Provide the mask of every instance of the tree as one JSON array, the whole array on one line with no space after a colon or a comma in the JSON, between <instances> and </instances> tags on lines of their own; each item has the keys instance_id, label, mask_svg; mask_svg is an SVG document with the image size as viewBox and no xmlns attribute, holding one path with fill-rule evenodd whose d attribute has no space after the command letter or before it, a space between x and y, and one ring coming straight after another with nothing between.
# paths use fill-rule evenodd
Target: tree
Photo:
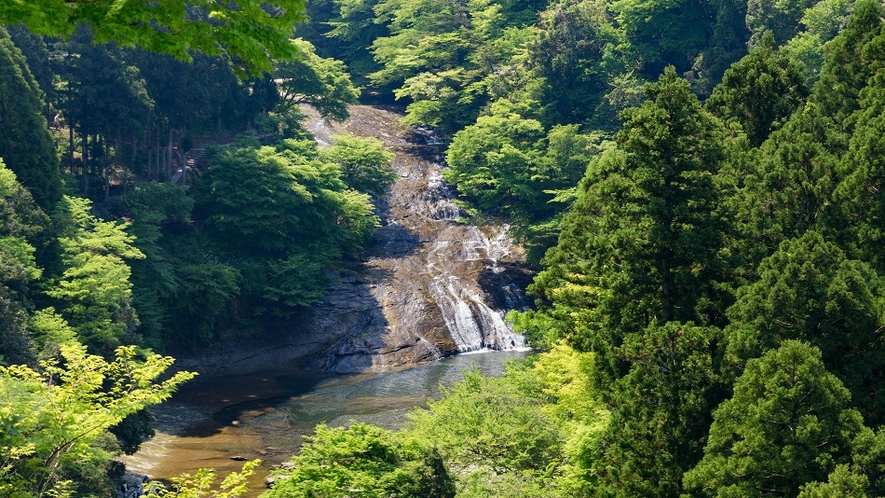
<instances>
[{"instance_id":1,"label":"tree","mask_svg":"<svg viewBox=\"0 0 885 498\"><path fill-rule=\"evenodd\" d=\"M39 0L32 2L3 3L0 7L0 24L24 24L35 33L54 36L70 36L80 24L86 24L94 34L97 43L116 42L122 46L137 47L173 56L181 60L190 60L194 50L210 55L224 55L236 66L256 75L271 69L271 59L293 57L298 52L289 41L294 23L303 20L304 0L276 0L272 1L240 0L234 3L208 1L195 4L179 0L168 1L159 6L149 0L135 0L124 2L105 0L82 2L54 0Z\"/></svg>"},{"instance_id":2,"label":"tree","mask_svg":"<svg viewBox=\"0 0 885 498\"><path fill-rule=\"evenodd\" d=\"M14 173L5 167L0 158L0 354L5 362L18 363L25 363L32 359L31 342L27 321L34 285L43 274L43 269L38 266L35 256L36 251L35 243L45 231L44 227L49 224L49 219L35 203L29 192L17 181Z\"/></svg>"},{"instance_id":3,"label":"tree","mask_svg":"<svg viewBox=\"0 0 885 498\"><path fill-rule=\"evenodd\" d=\"M756 496L770 494L795 496L804 483L823 480L838 464L847 462L853 437L862 430L862 418L858 412L847 407L851 395L840 381L824 367L820 350L800 341L787 340L778 348L748 362L745 371L735 382L733 396L721 404L713 413L713 420L703 458L698 465L686 474L684 480L687 489L702 496Z\"/></svg>"},{"instance_id":4,"label":"tree","mask_svg":"<svg viewBox=\"0 0 885 498\"><path fill-rule=\"evenodd\" d=\"M879 276L865 263L847 258L843 251L814 231L809 231L801 237L783 242L775 253L763 260L758 269L759 279L739 289L736 302L726 311L731 323L725 330L726 355L734 372L740 372L745 362L779 346L786 339L802 340L818 348L824 363L852 392L855 403L869 420L878 423L882 412L881 398L884 387L874 373L883 367L882 346L878 331L882 325L882 307L878 297L883 284Z\"/></svg>"},{"instance_id":5,"label":"tree","mask_svg":"<svg viewBox=\"0 0 885 498\"><path fill-rule=\"evenodd\" d=\"M631 365L628 374L617 380L612 389L610 407L612 415L606 430L600 437L599 461L592 467L601 484L618 496L678 496L682 491L682 475L700 460L710 421L710 410L717 404L720 387L717 382L716 347L720 333L718 329L674 322L659 326L653 325L640 333L629 336L619 352Z\"/></svg>"},{"instance_id":6,"label":"tree","mask_svg":"<svg viewBox=\"0 0 885 498\"><path fill-rule=\"evenodd\" d=\"M281 101L280 106L290 109L301 104L309 105L318 111L322 116L341 121L348 117L347 106L356 102L360 92L352 85L343 63L337 60L319 57L310 43L301 39L293 39L292 43L297 49L300 55L298 59L277 61L273 76L279 85Z\"/></svg>"},{"instance_id":7,"label":"tree","mask_svg":"<svg viewBox=\"0 0 885 498\"><path fill-rule=\"evenodd\" d=\"M523 391L520 385L504 379L483 378L477 370L466 370L464 380L443 391L443 398L429 404L428 409L415 411L410 414L411 431L418 440L430 442L439 452L448 469L456 476L460 487L470 496L487 496L492 493L508 496L507 490L513 487L525 487L525 496L539 496L541 491L552 485L548 471L563 464L563 438L556 423L543 411L544 396Z\"/></svg>"},{"instance_id":8,"label":"tree","mask_svg":"<svg viewBox=\"0 0 885 498\"><path fill-rule=\"evenodd\" d=\"M840 153L847 149L851 123L845 120L860 107L859 96L860 92L867 84L870 77L885 64L885 59L880 51L866 49L867 45L880 34L883 23L883 6L875 0L860 0L856 4L845 28L826 46L824 63L818 84L815 85L811 101L819 107L817 119L825 120L834 124L827 138L827 145L834 152Z\"/></svg>"},{"instance_id":9,"label":"tree","mask_svg":"<svg viewBox=\"0 0 885 498\"><path fill-rule=\"evenodd\" d=\"M641 71L647 77L651 78L660 74L667 65L673 65L681 73L690 69L697 54L706 47L712 31L709 19L714 19L716 14L714 3L704 0L654 1L619 0L612 5L619 24L623 29L634 53L638 56Z\"/></svg>"},{"instance_id":10,"label":"tree","mask_svg":"<svg viewBox=\"0 0 885 498\"><path fill-rule=\"evenodd\" d=\"M624 69L615 47L625 41L623 33L614 27L610 12L594 0L584 0L577 2L554 2L541 14L537 38L527 43L527 67L534 69L532 77L542 77L540 102L548 108L549 122L568 123L599 122L600 107L604 107L612 78ZM610 126L614 123L599 123Z\"/></svg>"},{"instance_id":11,"label":"tree","mask_svg":"<svg viewBox=\"0 0 885 498\"><path fill-rule=\"evenodd\" d=\"M126 232L127 224L100 220L89 213L89 200L66 196L60 204L58 216L62 223L60 241L63 251L64 270L47 294L56 300L63 316L77 332L79 340L102 353L108 354L121 344L126 335L134 333L138 320L132 302L131 270L125 259L142 259L145 255L134 246L134 237Z\"/></svg>"},{"instance_id":12,"label":"tree","mask_svg":"<svg viewBox=\"0 0 885 498\"><path fill-rule=\"evenodd\" d=\"M641 107L624 111L625 128L616 136L617 148L606 150L590 164L571 212L565 218L559 244L549 251L543 262L547 268L538 275L530 290L546 297L552 305L545 310L553 316L561 331L580 349L598 352L597 363L606 378L599 386L603 389L626 371L614 352L627 334L637 332L651 324L678 321L713 322L719 313L711 303L720 263L717 255L726 226L718 209L718 193L713 179L724 153L721 123L703 109L687 85L670 67L657 84L647 86L648 101Z\"/></svg>"},{"instance_id":13,"label":"tree","mask_svg":"<svg viewBox=\"0 0 885 498\"><path fill-rule=\"evenodd\" d=\"M77 488L69 473L77 467L92 465L103 475L114 454L102 446L107 430L131 414L167 399L177 386L196 375L189 372L179 372L162 381L157 380L175 360L150 353L142 359L133 346L118 348L113 362L107 362L98 356L87 355L85 347L73 342L61 346L61 358L45 361L40 372L23 365L0 366L0 396L4 401L0 408L0 494L8 496L63 496Z\"/></svg>"},{"instance_id":14,"label":"tree","mask_svg":"<svg viewBox=\"0 0 885 498\"><path fill-rule=\"evenodd\" d=\"M378 222L368 195L346 188L339 165L318 159L315 143L286 139L277 147L248 145L219 150L209 155L210 167L195 186L195 218L203 222L209 235L241 274L240 290L262 304L255 311L269 308L277 313L289 313L293 308L310 304L322 297L328 278L327 268L342 255L361 249ZM210 284L204 277L199 282Z\"/></svg>"},{"instance_id":15,"label":"tree","mask_svg":"<svg viewBox=\"0 0 885 498\"><path fill-rule=\"evenodd\" d=\"M870 79L870 85L862 91L861 108L851 116L850 120L856 124L850 140L848 150L838 165L838 170L843 179L835 189L834 200L840 215L834 222L844 221L841 225L834 227L835 231L844 233L847 245L855 255L873 264L880 272L885 271L885 258L880 250L885 238L885 164L881 156L885 150L883 135L885 123L882 113L885 108L885 82L881 76L877 75ZM875 39L880 45L885 43L885 35Z\"/></svg>"},{"instance_id":16,"label":"tree","mask_svg":"<svg viewBox=\"0 0 885 498\"><path fill-rule=\"evenodd\" d=\"M379 140L370 137L364 138L346 134L332 136L333 146L320 150L320 156L323 160L340 165L343 180L350 188L379 197L390 187L398 176L395 170L391 167L395 154L383 149L383 145Z\"/></svg>"},{"instance_id":17,"label":"tree","mask_svg":"<svg viewBox=\"0 0 885 498\"><path fill-rule=\"evenodd\" d=\"M34 199L43 210L48 211L61 199L62 187L59 165L54 143L50 135L43 112L42 93L33 78L21 53L13 44L6 30L0 27L0 156L11 170L16 173L19 182L30 190ZM8 7L0 7L1 12Z\"/></svg>"},{"instance_id":18,"label":"tree","mask_svg":"<svg viewBox=\"0 0 885 498\"><path fill-rule=\"evenodd\" d=\"M260 460L254 460L244 463L242 472L232 472L215 486L217 476L213 468L201 468L193 476L186 474L172 478L170 487L153 483L151 489L147 490L146 496L165 498L234 498L242 496L247 490L247 481L261 462Z\"/></svg>"},{"instance_id":19,"label":"tree","mask_svg":"<svg viewBox=\"0 0 885 498\"><path fill-rule=\"evenodd\" d=\"M316 433L302 446L300 454L292 458L293 469L275 472L274 487L263 495L269 498L355 495L367 497L412 497L443 498L455 496L455 487L437 452L425 449L415 441L405 440L386 430L367 425L355 423L346 428L329 428L324 425L317 426Z\"/></svg>"},{"instance_id":20,"label":"tree","mask_svg":"<svg viewBox=\"0 0 885 498\"><path fill-rule=\"evenodd\" d=\"M782 45L795 36L801 29L801 21L806 9L813 6L815 2L811 0L778 1L766 0L749 0L747 4L746 25L752 33L754 42L761 40L766 32L772 32L772 41L778 46Z\"/></svg>"},{"instance_id":21,"label":"tree","mask_svg":"<svg viewBox=\"0 0 885 498\"><path fill-rule=\"evenodd\" d=\"M733 65L726 71L721 83L715 87L713 93L705 104L707 109L725 121L733 117L740 123L754 147L760 146L774 129L778 128L803 104L809 93L805 86L800 67L775 49L773 37L766 35L759 44L753 47L748 55Z\"/></svg>"}]
</instances>

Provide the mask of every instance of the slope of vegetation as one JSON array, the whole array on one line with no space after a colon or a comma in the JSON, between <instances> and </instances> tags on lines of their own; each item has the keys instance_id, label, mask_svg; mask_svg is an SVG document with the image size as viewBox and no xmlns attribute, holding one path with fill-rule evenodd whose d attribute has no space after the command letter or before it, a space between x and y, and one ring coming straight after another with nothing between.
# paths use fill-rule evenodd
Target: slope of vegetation
<instances>
[{"instance_id":1,"label":"slope of vegetation","mask_svg":"<svg viewBox=\"0 0 885 498\"><path fill-rule=\"evenodd\" d=\"M0 146L3 231L0 235L0 355L0 387L11 401L0 414L0 491L17 496L100 492L113 442L107 430L138 409L160 400L173 386L149 387L167 361L120 345L200 348L268 317L285 317L320 298L330 267L360 250L377 222L370 200L394 181L380 147L346 136L323 152L300 130L295 104L308 103L331 118L342 119L358 94L345 70L352 72L364 95L403 101L409 124L433 127L449 139L446 179L454 184L466 211L509 222L540 270L530 290L538 299L536 309L510 317L543 352L494 380L471 373L397 433L357 424L349 428L320 428L270 496L882 496L885 322L885 179L883 133L885 10L877 0L763 1L552 0L548 2L393 0L328 0L307 5L308 18L285 49L303 57L275 63L274 71L244 79L239 60L194 53L190 64L131 48L140 38L122 30L115 46L99 26L58 29L0 7L3 22L24 21L37 32L69 35L64 39L36 36L20 25L0 34ZM35 399L77 398L67 415L94 418L95 432L73 444L40 440L36 427L65 426L56 409L30 410ZM208 136L247 130L253 131L208 147L187 187L170 183ZM145 362L122 378L114 366L140 355ZM121 383L145 394L117 407ZM84 368L97 375L81 386L71 379ZM42 123L59 114L54 138ZM94 408L116 406L99 418Z\"/></svg>"}]
</instances>

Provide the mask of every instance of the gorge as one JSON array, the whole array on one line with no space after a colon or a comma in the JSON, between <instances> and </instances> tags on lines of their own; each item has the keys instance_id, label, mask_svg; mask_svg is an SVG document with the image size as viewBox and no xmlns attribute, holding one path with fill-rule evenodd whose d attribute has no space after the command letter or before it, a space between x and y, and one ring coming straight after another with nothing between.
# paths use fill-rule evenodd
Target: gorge
<instances>
[{"instance_id":1,"label":"gorge","mask_svg":"<svg viewBox=\"0 0 885 498\"><path fill-rule=\"evenodd\" d=\"M171 401L154 409L159 422L158 435L125 462L131 471L165 479L203 467L213 467L222 474L238 469L241 463L231 457L260 458L266 463L253 478L251 495L259 492L268 467L287 459L316 423L345 424L352 418L392 428L405 422L405 413L439 395L438 386L460 379L460 370L474 364L490 375L499 372L504 359L524 354L527 342L504 321L505 312L530 306L523 290L531 278L519 248L511 243L505 226L476 226L463 223L449 187L442 181L443 145L430 131L400 126L400 114L392 110L365 105L352 107L350 120L333 124L304 108L309 117L307 127L322 147L341 131L379 138L396 156L393 165L399 178L379 205L382 227L375 231L373 244L361 258L341 269L326 298L290 321L289 328L264 344L233 348L180 362L184 368L200 371L202 377L183 388ZM498 353L461 355L455 359L436 361L453 355L484 350Z\"/></svg>"}]
</instances>

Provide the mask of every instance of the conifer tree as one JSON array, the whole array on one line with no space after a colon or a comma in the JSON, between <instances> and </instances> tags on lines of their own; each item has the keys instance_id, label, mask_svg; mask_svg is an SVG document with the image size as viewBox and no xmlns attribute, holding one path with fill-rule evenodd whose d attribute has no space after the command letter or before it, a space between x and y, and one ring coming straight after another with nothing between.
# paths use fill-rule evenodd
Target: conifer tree
<instances>
[{"instance_id":1,"label":"conifer tree","mask_svg":"<svg viewBox=\"0 0 885 498\"><path fill-rule=\"evenodd\" d=\"M820 350L800 341L790 340L777 349L749 362L743 374L736 381L732 398L722 403L713 413L714 418L703 458L699 464L685 475L685 487L699 496L757 496L772 495L795 496L803 483L823 480L840 463L845 463L849 458L852 440L863 428L862 418L858 412L847 407L851 395L840 381L824 367Z\"/></svg>"},{"instance_id":2,"label":"conifer tree","mask_svg":"<svg viewBox=\"0 0 885 498\"><path fill-rule=\"evenodd\" d=\"M722 127L717 119L704 110L685 82L669 67L658 83L647 86L648 102L623 113L626 128L616 136L618 147L605 152L590 165L572 212L566 217L559 243L545 258L546 269L536 278L532 291L543 294L553 305L542 312L551 314L562 331L576 346L598 352L597 365L610 376L624 374L614 352L626 334L638 332L650 324L677 321L713 322L717 312L709 302L719 265L718 254L726 224L717 212L718 193L713 179L724 153Z\"/></svg>"},{"instance_id":3,"label":"conifer tree","mask_svg":"<svg viewBox=\"0 0 885 498\"><path fill-rule=\"evenodd\" d=\"M757 147L803 103L809 92L804 83L804 79L800 67L775 49L773 37L768 32L760 44L751 49L750 53L727 70L721 83L717 85L706 104L707 109L724 120L735 118L741 125L748 136L752 145Z\"/></svg>"},{"instance_id":4,"label":"conifer tree","mask_svg":"<svg viewBox=\"0 0 885 498\"><path fill-rule=\"evenodd\" d=\"M42 112L41 92L30 72L22 54L13 44L6 30L0 26L0 156L11 170L16 173L19 182L29 190L40 207L48 212L61 197L62 189L59 165L54 144Z\"/></svg>"}]
</instances>

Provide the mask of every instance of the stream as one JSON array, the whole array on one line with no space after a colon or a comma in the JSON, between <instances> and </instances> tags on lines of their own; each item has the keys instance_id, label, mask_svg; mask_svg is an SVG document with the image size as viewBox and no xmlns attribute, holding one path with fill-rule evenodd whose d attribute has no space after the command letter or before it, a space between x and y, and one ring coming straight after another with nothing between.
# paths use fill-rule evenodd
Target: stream
<instances>
[{"instance_id":1,"label":"stream","mask_svg":"<svg viewBox=\"0 0 885 498\"><path fill-rule=\"evenodd\" d=\"M222 476L241 469L239 458L262 459L262 464L249 482L247 497L254 497L266 490L264 479L271 469L298 451L304 435L310 434L316 424L326 423L330 426L345 426L352 420L396 430L406 424L408 412L440 396L439 385L448 386L461 379L463 369L476 366L487 376L501 373L505 360L525 356L525 352L508 352L478 352L453 356L433 363L382 373L348 374L296 371L270 371L231 376L214 376L192 381L181 389L172 400L154 410L159 426L156 436L144 444L137 454L124 458L128 471L164 481L184 473L192 474L199 468L212 467Z\"/></svg>"},{"instance_id":2,"label":"stream","mask_svg":"<svg viewBox=\"0 0 885 498\"><path fill-rule=\"evenodd\" d=\"M321 147L332 143L336 132L379 138L396 157L392 165L400 177L377 206L382 225L374 234L372 245L359 260L343 264L325 298L284 325L266 343L245 345L182 362L182 368L199 371L200 376L186 385L168 402L152 410L158 421L157 435L124 461L130 471L163 480L210 466L223 476L242 467L242 460L259 458L264 462L249 482L249 498L264 491L264 478L272 467L289 458L318 422L340 427L353 420L392 429L404 426L407 412L440 396L439 386L459 381L463 369L474 365L487 375L497 375L507 359L526 355L526 340L503 321L506 311L530 307L524 291L533 274L526 268L521 250L508 239L506 226L476 226L462 222L450 188L442 179L444 145L431 131L402 127L399 112L379 106L351 106L351 118L342 123L331 123L306 108L301 109L309 117L306 126Z\"/></svg>"}]
</instances>

